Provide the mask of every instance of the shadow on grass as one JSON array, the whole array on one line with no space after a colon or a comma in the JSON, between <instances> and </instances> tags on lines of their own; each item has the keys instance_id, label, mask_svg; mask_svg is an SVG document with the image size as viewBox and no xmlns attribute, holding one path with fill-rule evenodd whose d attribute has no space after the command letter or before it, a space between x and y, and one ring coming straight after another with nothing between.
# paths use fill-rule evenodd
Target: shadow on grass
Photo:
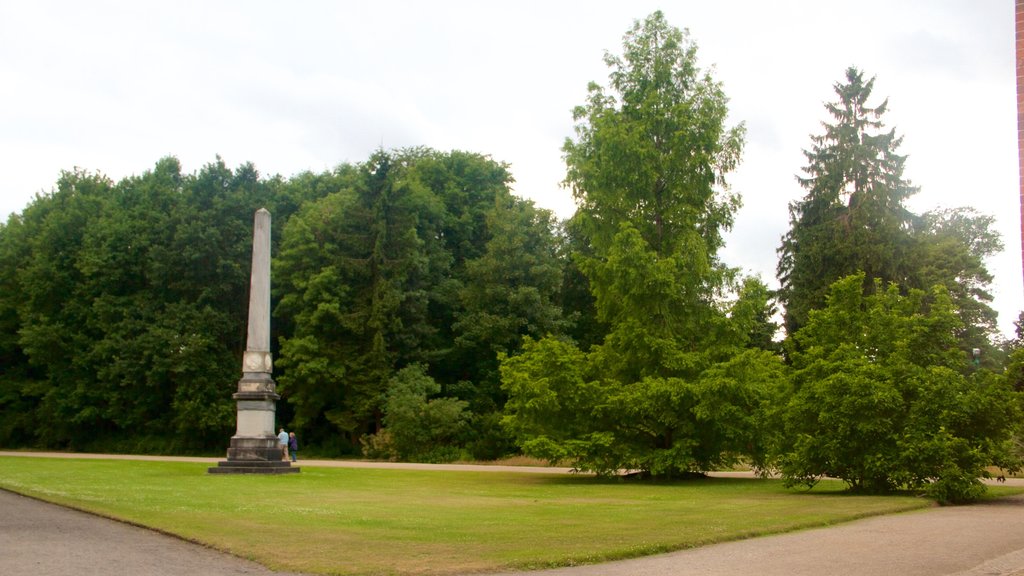
<instances>
[{"instance_id":1,"label":"shadow on grass","mask_svg":"<svg viewBox=\"0 0 1024 576\"><path fill-rule=\"evenodd\" d=\"M752 492L763 492L767 489L776 494L797 496L806 495L817 497L848 498L879 497L913 498L935 502L920 491L902 489L879 493L858 491L839 479L822 479L813 486L799 485L787 486L785 480L777 478L711 476L704 474L695 474L673 478L644 475L600 476L576 474L566 476L542 475L526 475L518 482L541 486L624 486L673 489L686 488L715 491L719 489L733 493L738 489L748 489ZM1024 486L989 485L987 491L979 500L962 504L967 505L996 501L1007 497L1024 494Z\"/></svg>"}]
</instances>

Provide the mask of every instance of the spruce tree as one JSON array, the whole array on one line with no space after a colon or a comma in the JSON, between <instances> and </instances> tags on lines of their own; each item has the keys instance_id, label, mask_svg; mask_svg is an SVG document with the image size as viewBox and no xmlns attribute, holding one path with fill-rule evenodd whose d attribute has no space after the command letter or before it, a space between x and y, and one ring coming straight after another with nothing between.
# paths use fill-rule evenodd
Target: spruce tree
<instances>
[{"instance_id":1,"label":"spruce tree","mask_svg":"<svg viewBox=\"0 0 1024 576\"><path fill-rule=\"evenodd\" d=\"M852 67L846 71L845 82L835 84L838 101L825 105L834 123L823 123L824 133L812 137L812 148L804 151L808 163L798 181L806 191L804 198L790 204L790 230L783 238L777 271L781 286L779 296L785 307L785 325L790 335L807 323L809 311L824 306L827 287L840 278L863 270L865 290L870 291L876 279L907 286L911 275L914 247L913 230L914 216L903 203L918 190L903 176L905 157L897 152L902 140L893 129L886 130L882 118L887 110L887 100L876 106L868 105L875 79L866 79L860 70Z\"/></svg>"}]
</instances>

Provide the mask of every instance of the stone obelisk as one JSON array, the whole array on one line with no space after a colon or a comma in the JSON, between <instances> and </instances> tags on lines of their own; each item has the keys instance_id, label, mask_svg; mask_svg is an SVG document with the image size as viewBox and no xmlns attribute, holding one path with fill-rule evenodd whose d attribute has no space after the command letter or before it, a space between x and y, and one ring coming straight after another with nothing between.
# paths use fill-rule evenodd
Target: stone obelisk
<instances>
[{"instance_id":1,"label":"stone obelisk","mask_svg":"<svg viewBox=\"0 0 1024 576\"><path fill-rule=\"evenodd\" d=\"M272 377L272 359L270 349L270 277L271 215L264 207L255 213L248 318L247 345L243 356L242 377L233 396L237 403L237 433L231 438L226 460L209 469L209 473L275 473L298 472L299 468L282 459L282 452L274 431L277 399L276 385Z\"/></svg>"}]
</instances>

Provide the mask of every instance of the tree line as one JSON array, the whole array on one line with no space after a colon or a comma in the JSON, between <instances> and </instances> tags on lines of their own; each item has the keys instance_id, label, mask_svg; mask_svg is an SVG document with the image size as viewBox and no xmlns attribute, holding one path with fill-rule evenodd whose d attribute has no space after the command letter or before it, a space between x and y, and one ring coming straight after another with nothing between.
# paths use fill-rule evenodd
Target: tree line
<instances>
[{"instance_id":1,"label":"tree line","mask_svg":"<svg viewBox=\"0 0 1024 576\"><path fill-rule=\"evenodd\" d=\"M232 171L219 160L188 176L173 157L160 160L153 169L118 182L79 170L63 174L54 192L39 197L0 229L4 373L0 381L0 441L5 445L62 446L77 449L205 450L224 444L234 425L233 383L238 380L244 344L253 212L263 206L272 212L274 341L281 419L302 432L306 444L337 454L359 452L364 436L381 431L389 383L404 368L418 367L444 386L444 395L459 398L458 441L479 444L480 458L506 452L494 413L504 404L497 373L497 352L517 352L522 336L564 332L561 295L563 248L553 214L511 195L508 167L479 154L412 149L374 154L368 161L319 174L264 178L249 164Z\"/></svg>"},{"instance_id":2,"label":"tree line","mask_svg":"<svg viewBox=\"0 0 1024 576\"><path fill-rule=\"evenodd\" d=\"M851 67L836 87L821 134L812 137L800 183L806 194L790 205L790 228L779 245L778 292L722 261L719 254L742 199L728 188L727 176L741 160L745 127L728 125L728 100L720 84L698 65L696 44L656 12L627 31L620 55L607 54L608 84L592 83L562 150L578 212L566 221L512 194L509 167L483 154L417 148L374 152L367 160L320 173L262 177L250 163L231 170L219 159L188 175L174 158L162 158L150 171L118 181L80 170L63 173L55 188L0 226L0 445L169 452L222 450L234 429L234 386L244 345L252 213L263 206L273 213L273 340L280 420L321 454L429 461L496 458L519 452L602 474L628 469L650 476L675 477L743 462L805 485L831 475L860 490L922 489L948 502L976 497L989 467L1020 468L1022 347L997 336L985 257L1003 249L992 218L965 207L915 214L904 203L917 190L904 176L900 137L884 126L885 103L871 104L874 81Z\"/></svg>"}]
</instances>

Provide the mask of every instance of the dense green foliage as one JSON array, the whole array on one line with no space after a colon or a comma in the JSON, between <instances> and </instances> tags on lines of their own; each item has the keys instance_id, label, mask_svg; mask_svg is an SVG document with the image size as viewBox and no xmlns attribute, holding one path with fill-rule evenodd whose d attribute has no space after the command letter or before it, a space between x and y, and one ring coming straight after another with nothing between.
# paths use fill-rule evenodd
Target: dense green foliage
<instances>
[{"instance_id":1,"label":"dense green foliage","mask_svg":"<svg viewBox=\"0 0 1024 576\"><path fill-rule=\"evenodd\" d=\"M766 288L754 279L737 286L735 273L717 260L724 230L729 227L740 200L726 190L724 178L739 160L743 127L728 128L726 99L719 85L696 65L696 47L681 31L668 25L660 12L635 25L625 38L622 57L608 55L609 87L591 84L587 104L574 110L577 138L566 141L567 180L580 206L573 225L589 246L573 255L592 293L597 318L607 329L603 339L586 351L553 337L529 343L521 356L504 360L504 384L509 393L506 424L527 453L604 474L627 468L667 476L724 465L756 445L756 419L767 393L765 385L781 375L781 362L766 352L743 352L768 306Z\"/></svg>"},{"instance_id":2,"label":"dense green foliage","mask_svg":"<svg viewBox=\"0 0 1024 576\"><path fill-rule=\"evenodd\" d=\"M780 294L786 310L786 326L789 333L794 333L807 322L810 310L824 306L827 287L840 278L864 270L866 288L873 287L875 279L907 285L913 254L911 227L913 217L903 203L918 190L902 177L906 157L896 153L903 139L895 136L894 130L885 131L882 117L887 109L887 100L875 107L868 106L875 79L865 80L861 71L851 67L846 72L845 82L834 85L838 100L825 106L834 123L823 123L824 134L812 137L812 149L804 152L808 162L799 181L807 193L803 199L790 205L791 230L783 238L778 269L781 286Z\"/></svg>"},{"instance_id":3,"label":"dense green foliage","mask_svg":"<svg viewBox=\"0 0 1024 576\"><path fill-rule=\"evenodd\" d=\"M554 217L509 193L510 174L503 165L476 154L416 149L375 153L365 164L342 165L331 172L262 179L250 164L231 172L219 161L187 176L174 158L162 159L153 170L117 183L83 172L65 173L54 192L43 196L0 228L0 304L2 375L0 382L0 445L106 450L182 451L215 449L227 443L234 425L234 389L244 345L253 213L264 206L273 213L274 342L282 424L299 431L305 447L338 453L358 451L362 436L379 432L383 423L408 421L397 413L396 372L420 364L439 387L424 402L460 421L458 434L445 432L452 424L440 421L428 438L467 449L480 457L497 457L514 450L497 423L504 398L498 387L497 356L518 351L523 336L557 333L568 326L558 305L565 272ZM406 458L431 447L410 448L400 433L391 435Z\"/></svg>"},{"instance_id":4,"label":"dense green foliage","mask_svg":"<svg viewBox=\"0 0 1024 576\"><path fill-rule=\"evenodd\" d=\"M940 501L971 500L985 491L978 478L988 476L987 466L1017 469L1021 462L1014 455L1012 439L1022 416L1020 400L1007 382L984 370L964 376L966 360L957 350L955 336L959 321L945 289L939 286L929 295L915 289L902 296L894 284L884 290L878 280L872 295L863 294L863 273L843 279L831 286L826 307L811 312L808 324L794 335L799 349L793 353L792 394L779 427L780 470L791 482L812 484L825 475L845 480L855 490L870 492L925 488Z\"/></svg>"},{"instance_id":5,"label":"dense green foliage","mask_svg":"<svg viewBox=\"0 0 1024 576\"><path fill-rule=\"evenodd\" d=\"M368 437L379 433L389 416L386 401L393 375L404 368L418 363L442 388L431 394L467 402L470 433L465 447L479 457L496 457L513 450L497 425L497 413L505 402L498 388L497 355L519 351L522 337L558 333L565 323L557 303L563 274L552 214L513 196L508 188L511 177L504 166L481 155L414 149L394 153L378 152L365 165L340 167L331 177L330 193L304 208L286 224L277 269L278 318L289 329L281 338L279 389L295 412L294 425L306 435L307 441L337 451L352 451L363 441L376 446L381 440Z\"/></svg>"},{"instance_id":6,"label":"dense green foliage","mask_svg":"<svg viewBox=\"0 0 1024 576\"><path fill-rule=\"evenodd\" d=\"M853 67L835 88L839 101L825 105L835 123L824 123L824 134L813 137L804 177L799 179L807 195L790 206L791 230L783 237L778 268L793 378L788 405L777 409L786 416L773 427L782 470L792 482L812 482L822 474L843 478L856 490L927 489L939 500L970 500L983 490L977 479L990 466L1019 467L1021 455L1013 453L1011 440L1019 418L1020 399L1008 384L988 370L999 370L1002 352L994 343L996 313L992 309L985 258L1003 249L1000 238L992 229L993 219L968 208L938 210L917 216L905 207L905 200L918 190L902 177L905 158L896 152L902 140L882 127L887 104L868 106L874 82Z\"/></svg>"},{"instance_id":7,"label":"dense green foliage","mask_svg":"<svg viewBox=\"0 0 1024 576\"><path fill-rule=\"evenodd\" d=\"M383 412L387 415L382 419L385 429L368 440L367 455L381 459L426 462L443 462L453 460L459 456L458 449L468 422L467 402L449 397L436 397L441 391L441 386L425 373L424 366L412 365L398 371L388 384Z\"/></svg>"},{"instance_id":8,"label":"dense green foliage","mask_svg":"<svg viewBox=\"0 0 1024 576\"><path fill-rule=\"evenodd\" d=\"M270 187L248 164L233 172L218 160L194 175L182 175L178 161L170 158L159 161L152 171L114 183L101 176L77 171L63 174L52 194L41 196L19 216L13 216L0 230L4 294L2 303L4 372L0 382L1 443L101 449L199 449L221 441L230 433L234 408L228 392L243 341L253 211L263 204L275 208Z\"/></svg>"},{"instance_id":9,"label":"dense green foliage","mask_svg":"<svg viewBox=\"0 0 1024 576\"><path fill-rule=\"evenodd\" d=\"M1002 364L998 349L994 344L997 339L997 312L990 306L993 298L989 288L993 279L985 263L986 258L1003 251L1003 244L998 232L993 230L994 217L977 213L973 208L963 207L952 209L939 209L923 214L914 232L917 239L915 258L914 276L909 283L909 287L926 290L937 284L944 286L952 299L960 323L956 336L957 344L964 356L970 356L974 349L981 351L981 365L991 370L998 370Z\"/></svg>"},{"instance_id":10,"label":"dense green foliage","mask_svg":"<svg viewBox=\"0 0 1024 576\"><path fill-rule=\"evenodd\" d=\"M993 219L966 208L938 210L921 215L912 213L904 204L918 189L903 177L906 157L897 153L903 139L884 129L883 117L887 109L887 100L874 107L869 105L875 79L865 79L862 72L852 67L846 71L845 82L834 85L838 100L825 106L834 123L823 123L824 134L812 136L812 149L804 152L808 163L799 182L806 191L804 198L790 205L790 227L779 250L778 274L781 286L779 297L785 307L785 325L791 335L807 323L810 311L824 306L827 287L844 276L864 272L864 290L872 291L876 280L899 285L903 291L914 288L927 291L937 284L945 286L953 298L962 323L958 336L958 345L965 354L976 348L983 349L985 358L991 357L996 318L988 288L992 280L983 259L1003 249L998 235L991 230Z\"/></svg>"},{"instance_id":11,"label":"dense green foliage","mask_svg":"<svg viewBox=\"0 0 1024 576\"><path fill-rule=\"evenodd\" d=\"M834 475L860 491L925 490L944 502L975 498L987 466L1020 467L1011 440L1018 431L1024 378L1023 339L996 347L986 258L1003 248L991 218L964 207L914 215L903 204L916 190L904 177L899 138L881 122L887 105L868 106L874 83L852 67L827 109L833 120L805 153L804 199L793 203L778 266L788 340L776 343L776 297L758 278L745 278L718 257L740 202L725 180L739 161L745 130L728 124L728 101L719 83L698 67L694 42L657 12L628 30L621 55L607 55L608 85L591 84L585 104L574 109L575 133L562 148L577 213L566 222L512 194L509 167L481 154L420 148L374 152L365 162L340 165L330 171L264 179L248 164L231 171L219 160L187 175L173 157L121 182L77 170L63 174L55 187L0 227L0 445L112 451L220 451L234 426L234 392L244 345L253 212L264 206L273 214L273 335L279 423L299 433L305 452L428 461L497 458L517 451L604 475L626 469L659 476L679 476L743 462L765 470L780 469L794 485Z\"/></svg>"}]
</instances>

